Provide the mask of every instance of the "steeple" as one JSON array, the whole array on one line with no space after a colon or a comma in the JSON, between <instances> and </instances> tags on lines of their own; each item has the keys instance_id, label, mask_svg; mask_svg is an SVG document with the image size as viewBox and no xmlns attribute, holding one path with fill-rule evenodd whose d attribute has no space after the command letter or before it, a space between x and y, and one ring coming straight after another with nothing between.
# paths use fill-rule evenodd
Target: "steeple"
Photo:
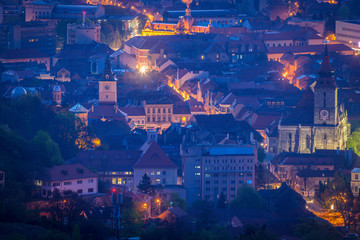
<instances>
[{"instance_id":1,"label":"steeple","mask_svg":"<svg viewBox=\"0 0 360 240\"><path fill-rule=\"evenodd\" d=\"M106 60L105 61L105 65L103 73L101 77L100 81L115 81L114 75L112 71L111 65L111 61L108 53Z\"/></svg>"},{"instance_id":2,"label":"steeple","mask_svg":"<svg viewBox=\"0 0 360 240\"><path fill-rule=\"evenodd\" d=\"M336 87L336 84L334 76L334 70L332 66L331 65L329 56L328 51L328 47L326 43L325 48L325 50L322 62L320 69L318 73L318 80L316 86L319 87Z\"/></svg>"}]
</instances>

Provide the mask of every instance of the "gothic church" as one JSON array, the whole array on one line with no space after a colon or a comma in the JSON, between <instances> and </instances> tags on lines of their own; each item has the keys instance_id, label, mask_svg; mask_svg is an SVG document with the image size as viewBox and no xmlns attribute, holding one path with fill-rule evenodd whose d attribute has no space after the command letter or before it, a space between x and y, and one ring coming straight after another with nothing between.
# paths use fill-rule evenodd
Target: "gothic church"
<instances>
[{"instance_id":1,"label":"gothic church","mask_svg":"<svg viewBox=\"0 0 360 240\"><path fill-rule=\"evenodd\" d=\"M334 75L334 71L330 63L326 45L322 64L319 71L317 81L314 89L309 88L303 95L296 108L289 116L279 122L278 130L277 153L285 152L308 153L313 153L317 149L345 149L347 138L350 132L350 125L347 120L347 115L343 104L338 104L338 90Z\"/></svg>"}]
</instances>

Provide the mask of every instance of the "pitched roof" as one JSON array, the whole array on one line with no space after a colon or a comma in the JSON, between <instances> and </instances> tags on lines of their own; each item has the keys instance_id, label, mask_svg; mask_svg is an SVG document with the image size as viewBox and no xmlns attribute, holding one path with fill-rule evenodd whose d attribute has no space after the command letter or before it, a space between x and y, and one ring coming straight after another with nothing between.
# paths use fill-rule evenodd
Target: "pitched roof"
<instances>
[{"instance_id":1,"label":"pitched roof","mask_svg":"<svg viewBox=\"0 0 360 240\"><path fill-rule=\"evenodd\" d=\"M334 175L335 171L331 170L319 170L306 169L299 171L296 175L299 177L304 178L315 177L313 178L324 177L328 178L330 177L334 177Z\"/></svg>"},{"instance_id":2,"label":"pitched roof","mask_svg":"<svg viewBox=\"0 0 360 240\"><path fill-rule=\"evenodd\" d=\"M139 160L135 163L133 167L134 169L155 168L159 169L160 168L169 168L171 169L178 168L170 159L164 152L161 148L155 141L151 141L148 145L144 150Z\"/></svg>"},{"instance_id":3,"label":"pitched roof","mask_svg":"<svg viewBox=\"0 0 360 240\"><path fill-rule=\"evenodd\" d=\"M144 107L120 107L119 109L125 113L130 117L131 116L146 116Z\"/></svg>"},{"instance_id":4,"label":"pitched roof","mask_svg":"<svg viewBox=\"0 0 360 240\"><path fill-rule=\"evenodd\" d=\"M83 165L78 163L79 164L73 164L56 166L49 168L46 169L46 173L43 177L44 180L51 181L61 181L72 180L97 177L97 174L91 171Z\"/></svg>"},{"instance_id":5,"label":"pitched roof","mask_svg":"<svg viewBox=\"0 0 360 240\"><path fill-rule=\"evenodd\" d=\"M132 151L128 150L90 150L88 151L82 151L78 153L76 157L71 161L75 162L79 162L92 169L99 171L132 171L132 167L136 162L139 158L141 151L135 150Z\"/></svg>"}]
</instances>

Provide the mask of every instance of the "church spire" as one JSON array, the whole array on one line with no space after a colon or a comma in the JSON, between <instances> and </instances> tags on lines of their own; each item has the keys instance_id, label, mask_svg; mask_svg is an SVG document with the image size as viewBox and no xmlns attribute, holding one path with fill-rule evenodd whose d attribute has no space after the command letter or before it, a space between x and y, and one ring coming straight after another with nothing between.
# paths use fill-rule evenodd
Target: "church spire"
<instances>
[{"instance_id":1,"label":"church spire","mask_svg":"<svg viewBox=\"0 0 360 240\"><path fill-rule=\"evenodd\" d=\"M111 62L109 54L109 52L105 61L105 65L103 73L101 77L100 81L115 81L114 75L112 71Z\"/></svg>"},{"instance_id":2,"label":"church spire","mask_svg":"<svg viewBox=\"0 0 360 240\"><path fill-rule=\"evenodd\" d=\"M328 47L326 43L322 63L319 70L318 75L318 77L317 86L330 87L336 87L336 84L334 76L334 70L330 62L330 60L328 52Z\"/></svg>"}]
</instances>

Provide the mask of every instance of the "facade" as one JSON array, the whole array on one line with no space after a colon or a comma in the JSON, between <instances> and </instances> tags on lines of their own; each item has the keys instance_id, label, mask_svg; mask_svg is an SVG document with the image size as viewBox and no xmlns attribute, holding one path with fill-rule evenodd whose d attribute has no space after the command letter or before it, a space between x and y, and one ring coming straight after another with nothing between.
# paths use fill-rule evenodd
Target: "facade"
<instances>
[{"instance_id":1,"label":"facade","mask_svg":"<svg viewBox=\"0 0 360 240\"><path fill-rule=\"evenodd\" d=\"M70 190L81 195L86 194L93 194L98 192L98 179L97 174L91 171L87 168L81 164L71 164L65 165L55 166L46 170L46 173L43 178L40 179L41 183L41 193L42 197L51 197L55 189L57 189L61 192Z\"/></svg>"},{"instance_id":2,"label":"facade","mask_svg":"<svg viewBox=\"0 0 360 240\"><path fill-rule=\"evenodd\" d=\"M228 202L235 198L238 188L243 184L248 184L255 187L255 168L257 161L257 151L255 145L181 145L181 154L183 162L183 183L186 190L188 203L191 204L197 200L204 200L211 201L215 203L219 197L223 192Z\"/></svg>"},{"instance_id":3,"label":"facade","mask_svg":"<svg viewBox=\"0 0 360 240\"><path fill-rule=\"evenodd\" d=\"M146 127L149 128L160 128L165 129L169 127L173 118L173 104L169 102L149 101L144 101L144 106L146 117Z\"/></svg>"},{"instance_id":4,"label":"facade","mask_svg":"<svg viewBox=\"0 0 360 240\"><path fill-rule=\"evenodd\" d=\"M35 48L40 51L46 54L51 55L55 55L56 51L56 23L51 21L39 21L37 22L27 22L23 24L13 25L15 24L5 24L0 26L1 31L0 36L0 49L26 49Z\"/></svg>"},{"instance_id":5,"label":"facade","mask_svg":"<svg viewBox=\"0 0 360 240\"><path fill-rule=\"evenodd\" d=\"M87 127L88 123L88 110L83 106L79 103L76 104L76 105L69 109L69 111L73 113L75 116L75 117L79 118L81 122L85 124Z\"/></svg>"},{"instance_id":6,"label":"facade","mask_svg":"<svg viewBox=\"0 0 360 240\"><path fill-rule=\"evenodd\" d=\"M138 185L145 173L151 178L153 185L178 185L177 176L178 166L172 162L168 156L164 152L158 144L153 140L151 142L145 143L141 150L143 151L138 160L133 166L134 172L134 186Z\"/></svg>"},{"instance_id":7,"label":"facade","mask_svg":"<svg viewBox=\"0 0 360 240\"><path fill-rule=\"evenodd\" d=\"M347 115L343 105L338 103L338 90L334 76L334 72L331 66L328 54L326 49L314 92L310 89L305 92L302 98L299 102L295 110L285 119L280 122L278 128L278 142L277 153L286 152L311 153L318 149L339 149L344 150L350 129L350 125L347 120Z\"/></svg>"},{"instance_id":8,"label":"facade","mask_svg":"<svg viewBox=\"0 0 360 240\"><path fill-rule=\"evenodd\" d=\"M100 24L85 24L84 22L81 24L77 24L73 23L67 25L67 44L88 44L94 42L100 42L100 32L101 28Z\"/></svg>"},{"instance_id":9,"label":"facade","mask_svg":"<svg viewBox=\"0 0 360 240\"><path fill-rule=\"evenodd\" d=\"M336 40L343 43L352 48L355 48L360 49L360 20L348 21L342 20L344 21L336 21L336 31L335 29Z\"/></svg>"},{"instance_id":10,"label":"facade","mask_svg":"<svg viewBox=\"0 0 360 240\"><path fill-rule=\"evenodd\" d=\"M360 183L360 168L354 168L351 172L351 189L354 196L357 197L359 195Z\"/></svg>"},{"instance_id":11,"label":"facade","mask_svg":"<svg viewBox=\"0 0 360 240\"><path fill-rule=\"evenodd\" d=\"M57 3L52 2L48 2L40 0L36 1L25 4L25 21L35 21L39 20L50 19L52 16L52 12L56 4Z\"/></svg>"}]
</instances>

